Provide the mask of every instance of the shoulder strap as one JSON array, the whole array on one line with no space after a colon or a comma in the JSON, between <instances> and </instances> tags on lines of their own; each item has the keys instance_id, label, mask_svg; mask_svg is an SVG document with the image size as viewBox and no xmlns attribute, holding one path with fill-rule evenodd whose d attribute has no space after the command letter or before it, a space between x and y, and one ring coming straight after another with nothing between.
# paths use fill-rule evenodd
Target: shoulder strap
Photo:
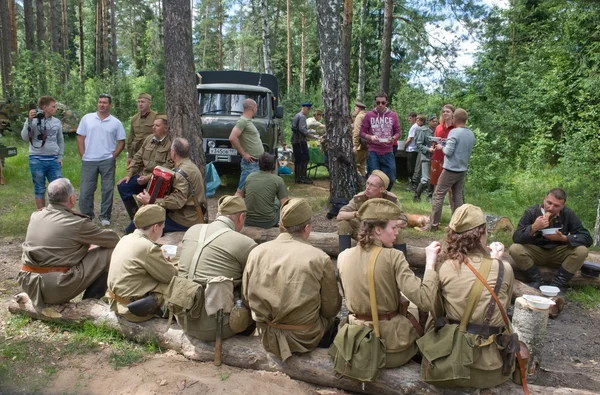
<instances>
[{"instance_id":1,"label":"shoulder strap","mask_svg":"<svg viewBox=\"0 0 600 395\"><path fill-rule=\"evenodd\" d=\"M494 312L496 303L492 295L491 297L487 309L483 326L489 326L492 317ZM501 288L503 282L504 270L504 265L499 261L498 270L498 274L495 285L494 289L494 293L497 295Z\"/></svg>"},{"instance_id":2,"label":"shoulder strap","mask_svg":"<svg viewBox=\"0 0 600 395\"><path fill-rule=\"evenodd\" d=\"M459 329L462 333L466 332L467 326L478 302L480 300L483 289L483 284L479 281L475 281L471 289L467 302L466 308L461 319ZM467 264L470 269L479 277L483 275L485 278L489 274L491 267L491 261L483 260L480 268L481 274L476 270L468 263L468 259L465 259L464 263Z\"/></svg>"},{"instance_id":3,"label":"shoulder strap","mask_svg":"<svg viewBox=\"0 0 600 395\"><path fill-rule=\"evenodd\" d=\"M376 336L380 338L379 324L378 315L378 310L377 306L375 289L374 272L376 261L380 252L383 248L379 246L375 246L370 254L369 263L368 276L369 290L371 309L371 314L374 328Z\"/></svg>"},{"instance_id":4,"label":"shoulder strap","mask_svg":"<svg viewBox=\"0 0 600 395\"><path fill-rule=\"evenodd\" d=\"M220 229L212 234L207 238L206 237L207 230L210 225L205 225L207 226L203 226L198 239L198 246L194 254L187 277L189 280L193 280L197 266L199 262L200 256L204 248L210 244L214 240L221 235L232 230L228 228L224 228Z\"/></svg>"}]
</instances>

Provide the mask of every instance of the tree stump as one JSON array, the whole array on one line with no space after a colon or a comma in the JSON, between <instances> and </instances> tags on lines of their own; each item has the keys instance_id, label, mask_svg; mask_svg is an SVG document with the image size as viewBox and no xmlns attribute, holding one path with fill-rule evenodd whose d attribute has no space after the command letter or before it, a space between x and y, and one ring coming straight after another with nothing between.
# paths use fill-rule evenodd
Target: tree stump
<instances>
[{"instance_id":1,"label":"tree stump","mask_svg":"<svg viewBox=\"0 0 600 395\"><path fill-rule=\"evenodd\" d=\"M534 382L541 360L547 329L549 315L547 309L543 310L530 307L527 302L523 297L518 297L515 301L512 321L513 331L519 335L519 340L523 341L528 347L530 355L530 359L527 368L527 381Z\"/></svg>"}]
</instances>

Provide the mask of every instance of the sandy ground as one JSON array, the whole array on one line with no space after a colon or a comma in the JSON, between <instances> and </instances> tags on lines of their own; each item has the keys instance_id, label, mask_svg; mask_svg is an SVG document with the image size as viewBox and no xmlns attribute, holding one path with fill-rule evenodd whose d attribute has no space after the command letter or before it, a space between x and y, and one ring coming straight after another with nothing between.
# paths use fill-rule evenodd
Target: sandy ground
<instances>
[{"instance_id":1,"label":"sandy ground","mask_svg":"<svg viewBox=\"0 0 600 395\"><path fill-rule=\"evenodd\" d=\"M194 393L221 394L245 394L251 391L257 394L343 394L346 392L329 388L321 388L291 379L284 374L247 370L224 366L218 368L209 363L194 362L172 352L154 355L143 362L115 371L108 358L106 349L97 352L73 356L56 362L56 372L41 392L46 394L65 393L106 394L165 394ZM584 389L600 393L600 310L586 310L574 304L568 304L557 320L550 320L541 369L536 384L543 385ZM19 292L16 280L20 265L22 238L0 238L0 325L4 325L9 316L6 306L13 295ZM312 229L321 232L336 232L336 223L325 218L326 210L316 214ZM116 203L112 229L119 231L127 224L122 205ZM0 393L29 393L28 388L15 388L6 382L0 384ZM210 219L214 219L217 199L209 199ZM428 244L426 240L406 240L422 246ZM600 263L600 256L594 254L589 257ZM327 188L325 183L314 188ZM3 357L0 353L0 363Z\"/></svg>"}]
</instances>

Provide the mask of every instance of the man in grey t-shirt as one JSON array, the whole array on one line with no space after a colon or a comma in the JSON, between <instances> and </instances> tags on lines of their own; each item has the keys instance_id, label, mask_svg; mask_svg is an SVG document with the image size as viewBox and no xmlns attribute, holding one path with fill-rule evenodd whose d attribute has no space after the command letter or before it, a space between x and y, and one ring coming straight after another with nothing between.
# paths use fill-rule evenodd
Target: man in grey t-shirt
<instances>
[{"instance_id":1,"label":"man in grey t-shirt","mask_svg":"<svg viewBox=\"0 0 600 395\"><path fill-rule=\"evenodd\" d=\"M464 202L463 188L469 162L475 142L475 137L473 132L469 129L465 127L468 115L464 109L459 108L454 111L454 124L455 128L449 134L445 145L440 144L436 145L436 150L442 150L444 154L444 159L443 170L439 178L438 183L433 196L430 223L424 230L437 231L441 217L444 199L447 192L452 189L453 208L455 209L461 206Z\"/></svg>"}]
</instances>

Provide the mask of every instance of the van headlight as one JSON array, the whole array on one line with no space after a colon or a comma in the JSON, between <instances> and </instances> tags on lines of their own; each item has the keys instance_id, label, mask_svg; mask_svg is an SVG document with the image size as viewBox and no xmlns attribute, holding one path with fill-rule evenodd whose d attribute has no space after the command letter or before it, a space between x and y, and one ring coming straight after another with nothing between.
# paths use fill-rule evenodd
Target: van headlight
<instances>
[{"instance_id":1,"label":"van headlight","mask_svg":"<svg viewBox=\"0 0 600 395\"><path fill-rule=\"evenodd\" d=\"M215 141L213 140L211 140L207 142L207 146L210 148L214 148L216 145Z\"/></svg>"}]
</instances>

